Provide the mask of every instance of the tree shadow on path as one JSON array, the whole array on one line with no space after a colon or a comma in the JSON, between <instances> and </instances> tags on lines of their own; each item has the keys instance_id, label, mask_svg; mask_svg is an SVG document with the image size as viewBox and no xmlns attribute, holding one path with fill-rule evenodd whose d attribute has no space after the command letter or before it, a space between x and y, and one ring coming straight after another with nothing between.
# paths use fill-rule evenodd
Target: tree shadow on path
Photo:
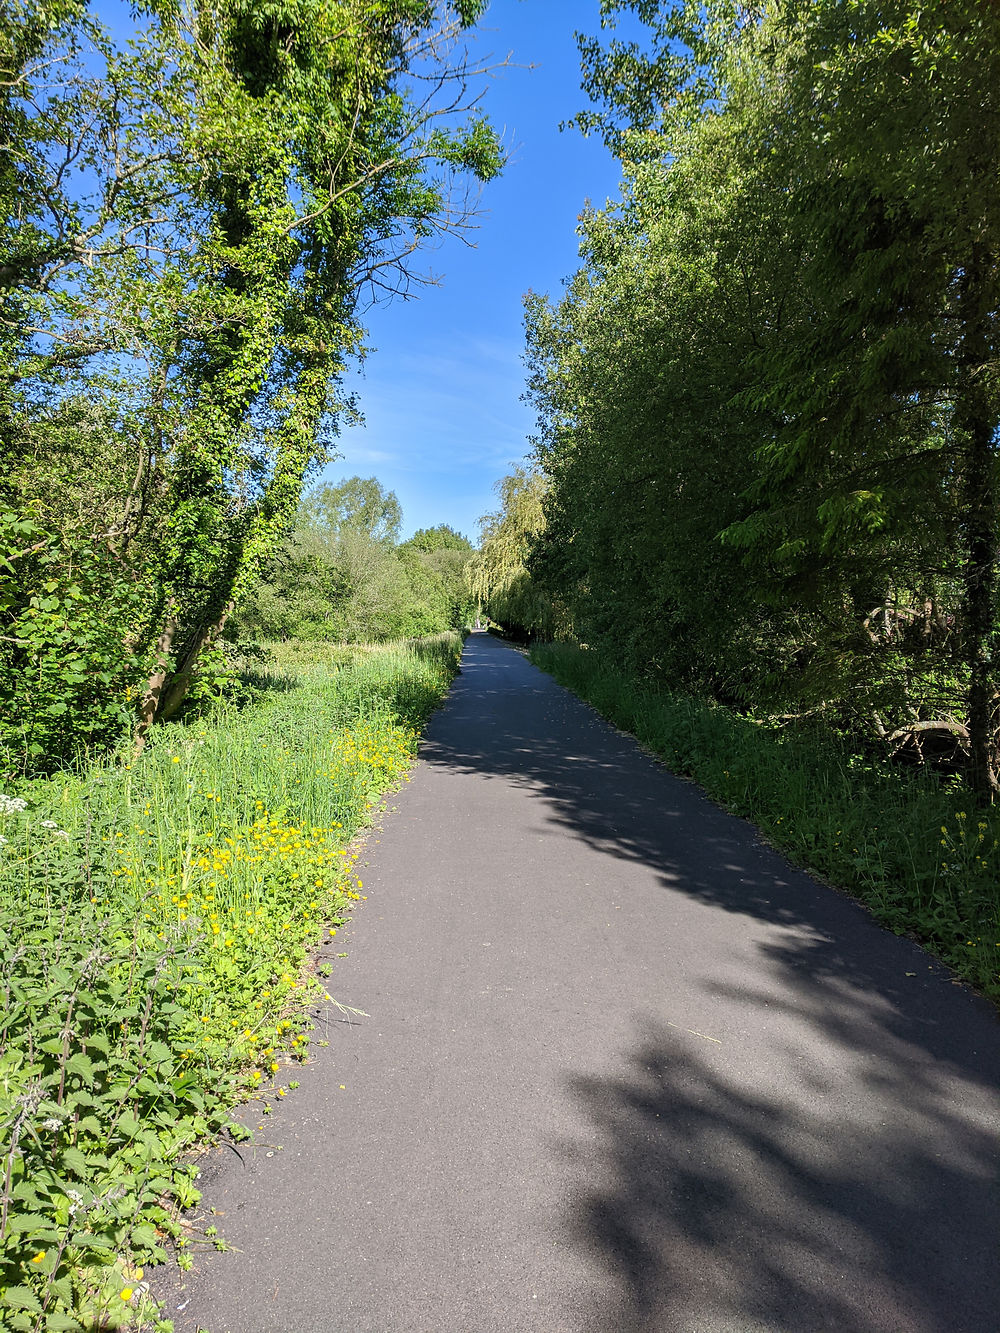
<instances>
[{"instance_id":1,"label":"tree shadow on path","mask_svg":"<svg viewBox=\"0 0 1000 1333\"><path fill-rule=\"evenodd\" d=\"M567 1230L611 1281L615 1299L594 1299L587 1313L587 1330L623 1333L791 1333L995 1333L998 1323L996 1160L996 1129L949 1105L945 1085L916 1095L903 1069L887 1070L905 1100L897 1101L880 1088L869 1109L842 1106L818 1088L814 1106L791 1112L777 1085L773 1095L739 1086L721 1057L702 1057L682 1035L652 1025L632 1052L628 1074L611 1080L574 1078L572 1089L596 1130L600 1164L596 1179L576 1178Z\"/></svg>"},{"instance_id":2,"label":"tree shadow on path","mask_svg":"<svg viewBox=\"0 0 1000 1333\"><path fill-rule=\"evenodd\" d=\"M746 822L727 815L688 783L676 778L514 652L498 644L473 641L449 706L435 720L422 753L425 762L486 781L502 780L527 790L539 801L538 825L653 873L662 891L745 920L752 964L741 977L724 959L700 970L702 991L738 1029L722 1043L639 1016L634 1045L610 1077L567 1070L567 1084L592 1136L585 1147L566 1141L567 1235L612 1282L615 1298L593 1296L584 1310L588 1333L807 1333L997 1333L1000 1328L1000 1039L995 1010L960 987L915 944L888 934L851 900L789 866Z\"/></svg>"}]
</instances>

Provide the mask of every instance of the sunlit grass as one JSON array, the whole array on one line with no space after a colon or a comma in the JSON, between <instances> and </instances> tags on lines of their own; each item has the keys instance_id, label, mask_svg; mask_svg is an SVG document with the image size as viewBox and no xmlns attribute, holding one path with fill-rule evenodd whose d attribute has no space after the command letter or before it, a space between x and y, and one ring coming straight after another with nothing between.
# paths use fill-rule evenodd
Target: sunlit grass
<instances>
[{"instance_id":1,"label":"sunlit grass","mask_svg":"<svg viewBox=\"0 0 1000 1333\"><path fill-rule=\"evenodd\" d=\"M442 697L457 664L460 635L374 648L304 650L257 673L256 703L218 708L211 718L157 729L139 761L124 756L33 783L0 798L0 969L0 1171L20 1195L0 1218L0 1303L22 1301L11 1328L71 1327L76 1316L108 1328L127 1325L135 1312L120 1279L144 1260L162 1257L161 1239L196 1193L178 1158L192 1143L221 1129L228 1109L252 1087L272 1084L289 1062L305 1059L310 1041L303 1001L324 992L303 968L310 949L336 932L352 905L364 896L352 841L382 793L406 778L423 722Z\"/></svg>"}]
</instances>

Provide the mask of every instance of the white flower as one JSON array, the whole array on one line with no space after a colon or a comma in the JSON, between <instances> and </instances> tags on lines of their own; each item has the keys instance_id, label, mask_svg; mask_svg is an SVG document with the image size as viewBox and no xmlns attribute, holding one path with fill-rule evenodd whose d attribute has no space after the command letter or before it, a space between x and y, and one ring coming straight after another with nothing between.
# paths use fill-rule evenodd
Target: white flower
<instances>
[{"instance_id":1,"label":"white flower","mask_svg":"<svg viewBox=\"0 0 1000 1333\"><path fill-rule=\"evenodd\" d=\"M8 846L8 840L0 834L0 847Z\"/></svg>"},{"instance_id":2,"label":"white flower","mask_svg":"<svg viewBox=\"0 0 1000 1333\"><path fill-rule=\"evenodd\" d=\"M61 1121L55 1118L51 1118L42 1122L41 1127L43 1129L52 1131L57 1130L61 1127Z\"/></svg>"},{"instance_id":3,"label":"white flower","mask_svg":"<svg viewBox=\"0 0 1000 1333\"><path fill-rule=\"evenodd\" d=\"M27 801L23 798L16 798L0 793L0 814L9 814L22 811L27 808Z\"/></svg>"},{"instance_id":4,"label":"white flower","mask_svg":"<svg viewBox=\"0 0 1000 1333\"><path fill-rule=\"evenodd\" d=\"M55 821L49 820L41 820L41 827L48 829L56 829L57 825Z\"/></svg>"}]
</instances>

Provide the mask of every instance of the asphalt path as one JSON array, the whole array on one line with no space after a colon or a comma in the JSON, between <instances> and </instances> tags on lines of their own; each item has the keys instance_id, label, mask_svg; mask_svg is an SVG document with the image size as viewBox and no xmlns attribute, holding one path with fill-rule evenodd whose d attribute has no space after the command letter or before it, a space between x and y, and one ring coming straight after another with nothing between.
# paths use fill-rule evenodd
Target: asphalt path
<instances>
[{"instance_id":1,"label":"asphalt path","mask_svg":"<svg viewBox=\"0 0 1000 1333\"><path fill-rule=\"evenodd\" d=\"M913 944L885 933L851 900L789 866L747 823L726 814L500 641L474 634L448 702L433 719L415 772L366 846L365 903L334 943L333 995L370 1016L353 1020L324 1003L312 1063L257 1133L256 1147L219 1150L204 1162L200 1224L216 1224L235 1251L198 1250L191 1272L155 1282L179 1333L675 1333L997 1333L1000 1328L1000 1030L995 1013Z\"/></svg>"}]
</instances>

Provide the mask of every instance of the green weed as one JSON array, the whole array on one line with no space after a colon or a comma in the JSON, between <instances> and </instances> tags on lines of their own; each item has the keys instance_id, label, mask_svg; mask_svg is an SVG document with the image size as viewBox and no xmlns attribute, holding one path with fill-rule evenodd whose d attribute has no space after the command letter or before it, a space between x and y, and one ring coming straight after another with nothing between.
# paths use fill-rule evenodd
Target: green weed
<instances>
[{"instance_id":1,"label":"green weed","mask_svg":"<svg viewBox=\"0 0 1000 1333\"><path fill-rule=\"evenodd\" d=\"M26 784L0 798L0 1333L127 1328L144 1316L142 1265L162 1260L181 1211L198 1199L188 1150L221 1132L242 1135L227 1111L257 1085L272 1084L282 1069L305 1059L310 1041L303 1002L323 993L302 971L310 948L336 931L363 888L349 842L382 792L405 777L421 725L454 674L462 638L448 634L434 640L340 653L333 662L299 661L292 688L266 692L251 707L222 706L208 719L158 729L139 762L120 759Z\"/></svg>"}]
</instances>

